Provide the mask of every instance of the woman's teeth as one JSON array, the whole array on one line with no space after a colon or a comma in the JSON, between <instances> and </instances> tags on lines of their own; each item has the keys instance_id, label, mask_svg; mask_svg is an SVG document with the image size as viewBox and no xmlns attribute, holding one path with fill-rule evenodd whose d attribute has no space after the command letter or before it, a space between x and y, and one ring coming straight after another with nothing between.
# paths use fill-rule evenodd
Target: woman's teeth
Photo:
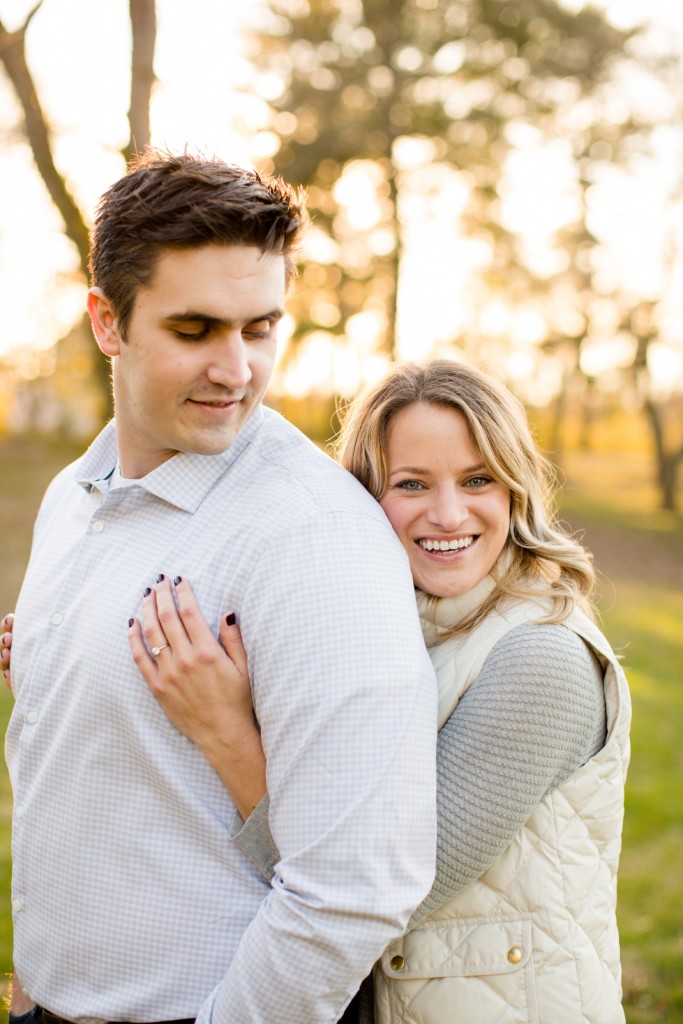
<instances>
[{"instance_id":1,"label":"woman's teeth","mask_svg":"<svg viewBox=\"0 0 683 1024\"><path fill-rule=\"evenodd\" d=\"M472 536L464 538L454 539L449 541L443 540L422 539L418 541L419 545L424 549L428 551L441 551L456 550L468 547L472 544L475 538Z\"/></svg>"}]
</instances>

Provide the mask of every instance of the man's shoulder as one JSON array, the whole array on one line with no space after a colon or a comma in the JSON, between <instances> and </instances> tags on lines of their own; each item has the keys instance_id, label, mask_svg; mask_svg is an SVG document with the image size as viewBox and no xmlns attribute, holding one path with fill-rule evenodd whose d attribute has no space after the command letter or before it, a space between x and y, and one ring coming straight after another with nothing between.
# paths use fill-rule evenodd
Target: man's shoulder
<instances>
[{"instance_id":1,"label":"man's shoulder","mask_svg":"<svg viewBox=\"0 0 683 1024\"><path fill-rule=\"evenodd\" d=\"M41 515L48 509L72 500L78 500L85 492L83 484L108 474L115 463L115 436L113 423L109 423L97 436L86 450L78 457L66 465L53 477L44 494L41 505Z\"/></svg>"},{"instance_id":2,"label":"man's shoulder","mask_svg":"<svg viewBox=\"0 0 683 1024\"><path fill-rule=\"evenodd\" d=\"M270 470L261 474L263 488L288 489L290 502L301 505L311 504L320 512L361 512L384 521L384 515L378 504L356 479L298 429L273 410L264 408L263 424L251 444L261 463L262 470Z\"/></svg>"}]
</instances>

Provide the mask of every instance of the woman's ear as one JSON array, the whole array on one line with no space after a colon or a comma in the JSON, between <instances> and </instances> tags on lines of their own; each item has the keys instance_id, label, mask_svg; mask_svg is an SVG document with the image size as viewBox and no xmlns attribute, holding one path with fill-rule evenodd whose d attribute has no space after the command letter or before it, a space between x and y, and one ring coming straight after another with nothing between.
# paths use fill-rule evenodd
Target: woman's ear
<instances>
[{"instance_id":1,"label":"woman's ear","mask_svg":"<svg viewBox=\"0 0 683 1024\"><path fill-rule=\"evenodd\" d=\"M122 339L119 332L116 319L109 301L99 287L94 287L89 290L87 300L87 307L96 341L100 349L106 356L113 357L119 354Z\"/></svg>"}]
</instances>

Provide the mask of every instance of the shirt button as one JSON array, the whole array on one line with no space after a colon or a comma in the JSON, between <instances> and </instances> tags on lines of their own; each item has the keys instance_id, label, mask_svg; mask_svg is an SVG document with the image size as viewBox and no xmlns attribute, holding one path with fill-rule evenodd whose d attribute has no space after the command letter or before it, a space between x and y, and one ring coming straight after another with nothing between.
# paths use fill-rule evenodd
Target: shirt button
<instances>
[{"instance_id":1,"label":"shirt button","mask_svg":"<svg viewBox=\"0 0 683 1024\"><path fill-rule=\"evenodd\" d=\"M104 529L104 523L99 520L93 523L92 529L94 533L101 533Z\"/></svg>"},{"instance_id":2,"label":"shirt button","mask_svg":"<svg viewBox=\"0 0 683 1024\"><path fill-rule=\"evenodd\" d=\"M522 958L522 951L517 947L512 947L507 954L507 958L510 963L515 964L519 963Z\"/></svg>"},{"instance_id":3,"label":"shirt button","mask_svg":"<svg viewBox=\"0 0 683 1024\"><path fill-rule=\"evenodd\" d=\"M27 713L26 719L29 724L35 724L38 719L38 713L35 709Z\"/></svg>"},{"instance_id":4,"label":"shirt button","mask_svg":"<svg viewBox=\"0 0 683 1024\"><path fill-rule=\"evenodd\" d=\"M12 899L12 909L15 913L19 913L23 909L23 905L20 899Z\"/></svg>"},{"instance_id":5,"label":"shirt button","mask_svg":"<svg viewBox=\"0 0 683 1024\"><path fill-rule=\"evenodd\" d=\"M15 817L18 819L22 819L24 815L24 810L22 806L17 806L15 809Z\"/></svg>"},{"instance_id":6,"label":"shirt button","mask_svg":"<svg viewBox=\"0 0 683 1024\"><path fill-rule=\"evenodd\" d=\"M60 625L63 621L63 615L60 613L54 613L51 618L51 623L56 626Z\"/></svg>"}]
</instances>

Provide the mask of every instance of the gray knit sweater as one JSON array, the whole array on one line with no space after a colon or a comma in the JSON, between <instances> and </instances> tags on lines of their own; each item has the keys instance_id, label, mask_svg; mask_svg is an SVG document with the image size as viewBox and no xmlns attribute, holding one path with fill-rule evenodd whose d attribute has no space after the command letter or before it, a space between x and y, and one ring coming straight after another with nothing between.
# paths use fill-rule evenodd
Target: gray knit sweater
<instances>
[{"instance_id":1,"label":"gray knit sweater","mask_svg":"<svg viewBox=\"0 0 683 1024\"><path fill-rule=\"evenodd\" d=\"M416 924L485 872L503 852L544 796L596 753L605 743L606 725L602 672L596 658L579 636L563 625L524 624L510 630L493 646L478 677L472 682L439 734L437 750L437 868L432 890L410 920ZM279 856L268 827L268 802L266 797L244 824L238 817L230 834L266 877L271 878ZM372 1024L367 997L358 1012L360 1024Z\"/></svg>"}]
</instances>

